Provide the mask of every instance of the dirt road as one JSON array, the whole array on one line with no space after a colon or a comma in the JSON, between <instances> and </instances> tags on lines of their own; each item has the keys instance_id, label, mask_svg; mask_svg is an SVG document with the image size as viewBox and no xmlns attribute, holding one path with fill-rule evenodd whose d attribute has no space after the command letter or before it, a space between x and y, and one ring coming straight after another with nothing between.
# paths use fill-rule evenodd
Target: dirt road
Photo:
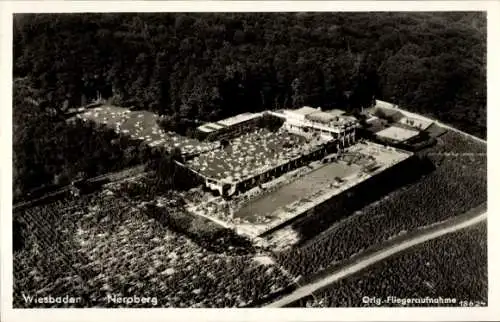
<instances>
[{"instance_id":1,"label":"dirt road","mask_svg":"<svg viewBox=\"0 0 500 322\"><path fill-rule=\"evenodd\" d=\"M437 230L431 228L421 232L420 234L408 238L395 245L391 245L372 254L366 256L353 263L341 268L322 278L320 280L314 281L297 289L288 295L266 306L269 307L281 307L285 306L311 294L316 291L326 286L350 275L360 271L367 267L405 250L412 247L425 242L479 223L487 218L487 213L483 212L473 217L463 221L457 222L453 221Z\"/></svg>"}]
</instances>

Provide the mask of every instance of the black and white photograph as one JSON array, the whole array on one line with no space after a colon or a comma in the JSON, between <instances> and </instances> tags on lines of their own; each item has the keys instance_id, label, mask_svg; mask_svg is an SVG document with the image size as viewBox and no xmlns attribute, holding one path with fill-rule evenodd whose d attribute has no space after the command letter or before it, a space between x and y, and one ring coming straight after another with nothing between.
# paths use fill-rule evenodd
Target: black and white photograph
<instances>
[{"instance_id":1,"label":"black and white photograph","mask_svg":"<svg viewBox=\"0 0 500 322\"><path fill-rule=\"evenodd\" d=\"M11 121L11 146L9 178L2 168L2 181L9 180L11 210L8 225L11 275L8 305L14 310L90 308L116 309L187 308L297 308L487 308L493 306L490 282L488 232L488 195L487 148L487 93L496 90L487 84L488 10L302 10L260 10L256 1L251 11L192 10L169 11L167 1L155 11L114 12L94 10L30 12L28 8L11 14Z\"/></svg>"}]
</instances>

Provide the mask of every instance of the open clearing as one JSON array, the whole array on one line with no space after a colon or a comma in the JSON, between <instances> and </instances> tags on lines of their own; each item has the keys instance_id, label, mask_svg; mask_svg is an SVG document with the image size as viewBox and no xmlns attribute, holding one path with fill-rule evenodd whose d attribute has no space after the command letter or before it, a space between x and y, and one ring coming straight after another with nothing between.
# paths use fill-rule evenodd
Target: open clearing
<instances>
[{"instance_id":1,"label":"open clearing","mask_svg":"<svg viewBox=\"0 0 500 322\"><path fill-rule=\"evenodd\" d=\"M132 111L126 108L106 105L88 110L76 117L86 120L105 125L119 133L144 142L152 147L161 146L168 148L172 148L176 147L181 149L182 153L187 154L198 153L216 148L214 143L202 142L182 136L172 132L165 132L157 123L160 117L152 112L146 111Z\"/></svg>"}]
</instances>

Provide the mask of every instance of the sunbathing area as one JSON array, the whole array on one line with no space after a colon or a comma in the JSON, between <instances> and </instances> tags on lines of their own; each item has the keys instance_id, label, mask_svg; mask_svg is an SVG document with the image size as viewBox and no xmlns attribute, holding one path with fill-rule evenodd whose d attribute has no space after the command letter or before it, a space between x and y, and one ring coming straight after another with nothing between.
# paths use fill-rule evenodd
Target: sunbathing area
<instances>
[{"instance_id":1,"label":"sunbathing area","mask_svg":"<svg viewBox=\"0 0 500 322\"><path fill-rule=\"evenodd\" d=\"M283 127L277 131L261 128L247 132L229 141L212 143L200 141L162 130L157 123L159 116L151 112L135 111L113 106L103 106L87 110L77 115L81 119L103 124L134 139L143 141L150 146L179 147L184 154L195 156L185 161L185 165L206 180L206 184L249 184L246 188L231 191L231 199L220 197L223 193L221 188L219 198L208 191L199 190L203 198L186 199L187 209L191 213L208 218L226 227L235 229L239 233L253 238L263 235L268 231L328 202L333 198L390 167L410 157L412 153L362 140L344 149L341 153L335 152L325 157L324 153L329 149L328 144L334 138L323 138L319 136L306 137L291 133ZM377 134L404 140L419 133L410 129L399 126L390 126ZM237 116L244 120L254 115ZM228 123L241 121L229 119Z\"/></svg>"},{"instance_id":2,"label":"sunbathing area","mask_svg":"<svg viewBox=\"0 0 500 322\"><path fill-rule=\"evenodd\" d=\"M118 132L127 135L134 139L142 140L152 147L161 146L169 148L179 147L184 155L191 155L214 149L218 146L216 143L203 142L182 136L172 132L165 132L158 126L157 121L160 116L148 111L132 111L128 109L114 106L101 106L86 111L77 115L78 118L95 122L100 124L104 124Z\"/></svg>"},{"instance_id":3,"label":"sunbathing area","mask_svg":"<svg viewBox=\"0 0 500 322\"><path fill-rule=\"evenodd\" d=\"M272 182L268 183L261 192L250 198L239 198L239 201L226 201L221 198L214 198L206 202L189 208L193 213L214 219L214 221L223 222L229 227L233 227L240 233L252 237L258 236L283 223L288 221L329 200L337 195L382 172L392 166L409 158L412 153L369 142L365 143L360 142L346 149L345 153L338 158L332 156L333 161L326 164L316 164L309 171L292 178L286 182L273 186Z\"/></svg>"},{"instance_id":4,"label":"sunbathing area","mask_svg":"<svg viewBox=\"0 0 500 322\"><path fill-rule=\"evenodd\" d=\"M228 146L223 149L213 150L200 155L186 163L187 166L204 176L217 181L222 180L229 182L237 182L265 171L302 155L307 154L313 151L319 146L326 142L320 139L307 142L305 138L287 132L283 130L272 132L266 129L259 129L253 132L247 133L229 142Z\"/></svg>"}]
</instances>

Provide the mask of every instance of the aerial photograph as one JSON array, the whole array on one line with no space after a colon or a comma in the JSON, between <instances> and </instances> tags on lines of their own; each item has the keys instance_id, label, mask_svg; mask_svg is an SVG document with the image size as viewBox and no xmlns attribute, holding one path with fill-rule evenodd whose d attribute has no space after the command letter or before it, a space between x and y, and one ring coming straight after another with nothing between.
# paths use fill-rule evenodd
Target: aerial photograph
<instances>
[{"instance_id":1,"label":"aerial photograph","mask_svg":"<svg viewBox=\"0 0 500 322\"><path fill-rule=\"evenodd\" d=\"M483 11L361 12L302 12L183 12L17 13L13 14L12 135L12 308L179 308L488 307L486 42L487 16Z\"/></svg>"}]
</instances>

